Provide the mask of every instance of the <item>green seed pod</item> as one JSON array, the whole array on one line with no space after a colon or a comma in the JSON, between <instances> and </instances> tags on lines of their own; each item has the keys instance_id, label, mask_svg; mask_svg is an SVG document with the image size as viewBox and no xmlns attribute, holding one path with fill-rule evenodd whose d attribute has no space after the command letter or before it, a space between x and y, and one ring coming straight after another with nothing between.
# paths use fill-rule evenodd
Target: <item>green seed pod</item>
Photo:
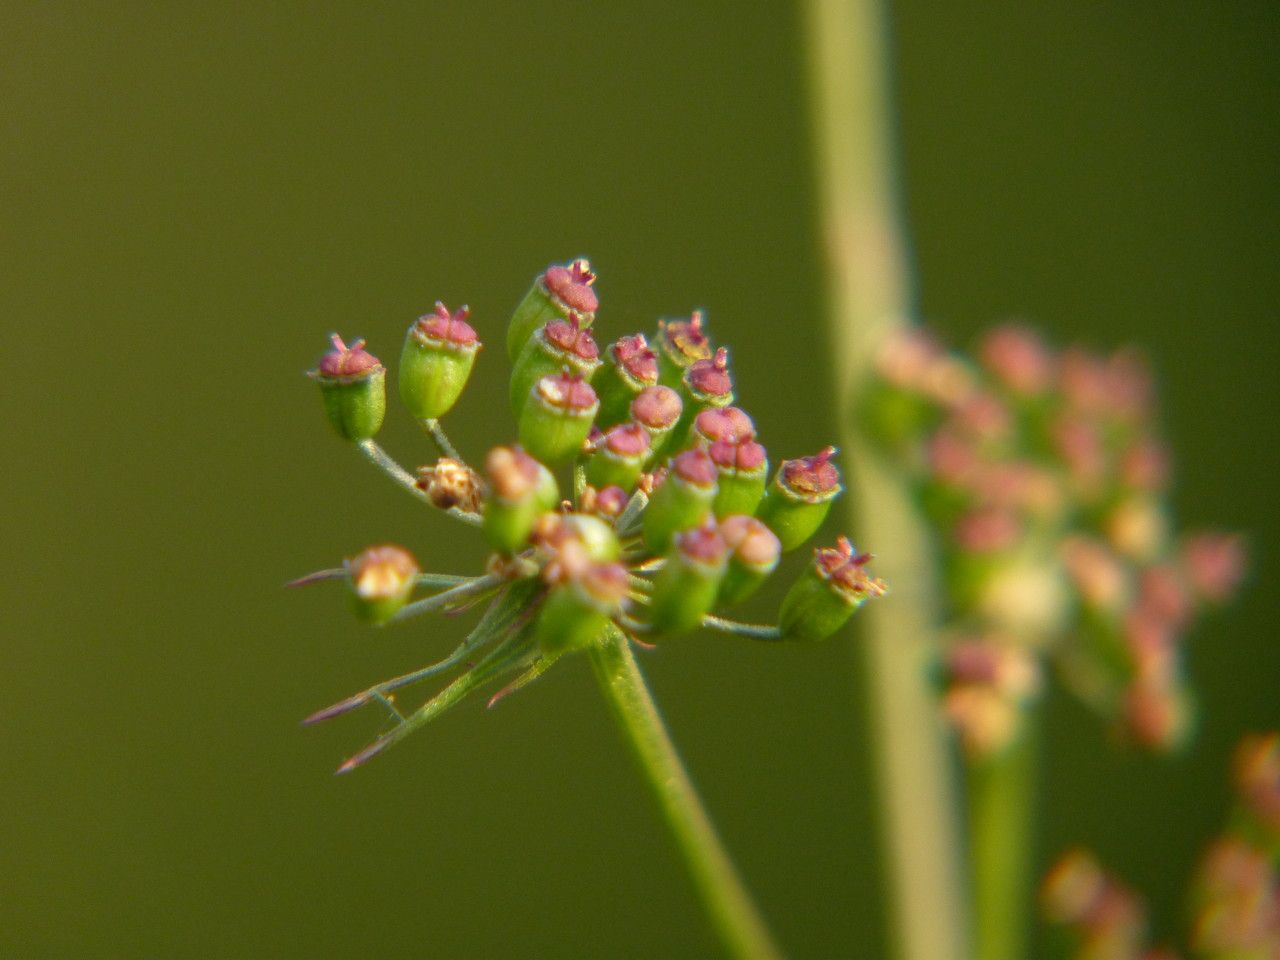
<instances>
[{"instance_id":1,"label":"green seed pod","mask_svg":"<svg viewBox=\"0 0 1280 960\"><path fill-rule=\"evenodd\" d=\"M527 451L545 464L553 466L567 461L580 452L599 406L593 389L579 377L566 373L542 377L534 387L519 419L519 434L521 442Z\"/></svg>"},{"instance_id":2,"label":"green seed pod","mask_svg":"<svg viewBox=\"0 0 1280 960\"><path fill-rule=\"evenodd\" d=\"M348 562L350 598L353 611L361 621L374 624L383 624L406 603L413 591L420 572L416 559L402 547L387 544L368 548Z\"/></svg>"},{"instance_id":3,"label":"green seed pod","mask_svg":"<svg viewBox=\"0 0 1280 960\"><path fill-rule=\"evenodd\" d=\"M736 445L755 438L755 430L753 421L745 412L734 406L710 407L698 412L694 418L692 434L694 441L708 446L719 441L724 441Z\"/></svg>"},{"instance_id":4,"label":"green seed pod","mask_svg":"<svg viewBox=\"0 0 1280 960\"><path fill-rule=\"evenodd\" d=\"M596 422L603 430L628 419L631 403L641 391L656 384L658 379L658 365L656 355L642 334L621 338L606 349L606 355L592 382L602 405Z\"/></svg>"},{"instance_id":5,"label":"green seed pod","mask_svg":"<svg viewBox=\"0 0 1280 960\"><path fill-rule=\"evenodd\" d=\"M543 505L541 487L543 481L541 465L519 447L496 447L487 454L485 466L489 482L489 495L485 502L482 523L485 534L495 549L506 554L515 553L526 545L536 520L547 508Z\"/></svg>"},{"instance_id":6,"label":"green seed pod","mask_svg":"<svg viewBox=\"0 0 1280 960\"><path fill-rule=\"evenodd\" d=\"M818 641L824 639L840 628L867 599L882 596L886 591L885 583L866 574L865 566L871 555L857 555L847 539L840 537L836 548L816 549L814 562L808 566L783 600L778 624L787 639Z\"/></svg>"},{"instance_id":7,"label":"green seed pod","mask_svg":"<svg viewBox=\"0 0 1280 960\"><path fill-rule=\"evenodd\" d=\"M656 633L663 634L683 633L695 629L715 603L726 570L728 549L721 535L713 525L709 524L679 533L674 537L674 547L654 583L649 611L649 621Z\"/></svg>"},{"instance_id":8,"label":"green seed pod","mask_svg":"<svg viewBox=\"0 0 1280 960\"><path fill-rule=\"evenodd\" d=\"M447 413L458 400L470 376L480 344L473 329L466 321L470 309L465 306L452 315L442 303L437 302L433 312L418 319L407 331L401 356L399 374L399 390L402 401L416 419L437 419Z\"/></svg>"},{"instance_id":9,"label":"green seed pod","mask_svg":"<svg viewBox=\"0 0 1280 960\"><path fill-rule=\"evenodd\" d=\"M668 450L679 450L688 445L696 416L699 412L712 408L728 407L734 399L732 380L729 372L727 351L724 347L717 349L715 357L696 361L685 370L682 376L681 389L684 405L681 419L668 442Z\"/></svg>"},{"instance_id":10,"label":"green seed pod","mask_svg":"<svg viewBox=\"0 0 1280 960\"><path fill-rule=\"evenodd\" d=\"M659 383L679 390L684 370L696 361L711 357L710 341L703 332L704 315L702 311L694 311L688 321L659 321L659 332L657 338L657 349L659 368Z\"/></svg>"},{"instance_id":11,"label":"green seed pod","mask_svg":"<svg viewBox=\"0 0 1280 960\"><path fill-rule=\"evenodd\" d=\"M645 545L653 554L665 553L676 533L700 525L708 516L717 492L717 469L705 450L693 449L679 454L672 462L664 480L656 489L642 516L642 532Z\"/></svg>"},{"instance_id":12,"label":"green seed pod","mask_svg":"<svg viewBox=\"0 0 1280 960\"><path fill-rule=\"evenodd\" d=\"M365 340L360 340L348 347L335 333L331 338L332 350L323 356L316 370L309 374L319 385L328 419L339 435L351 441L367 440L378 433L385 415L385 369L377 359L364 350Z\"/></svg>"},{"instance_id":13,"label":"green seed pod","mask_svg":"<svg viewBox=\"0 0 1280 960\"><path fill-rule=\"evenodd\" d=\"M815 456L783 461L768 488L756 514L779 536L784 552L797 548L814 534L828 514L832 502L842 490L839 473L830 460L836 452L835 447L827 447Z\"/></svg>"},{"instance_id":14,"label":"green seed pod","mask_svg":"<svg viewBox=\"0 0 1280 960\"><path fill-rule=\"evenodd\" d=\"M628 573L619 563L591 564L579 573L554 586L549 593L538 618L534 638L547 654L558 654L586 648L598 638L611 619L621 614L628 590Z\"/></svg>"},{"instance_id":15,"label":"green seed pod","mask_svg":"<svg viewBox=\"0 0 1280 960\"><path fill-rule=\"evenodd\" d=\"M585 327L592 324L599 300L591 287L596 278L587 259L578 259L567 265L553 265L537 278L513 315L507 334L507 347L509 358L514 361L538 328L553 320L567 317L570 311L575 311L581 315Z\"/></svg>"},{"instance_id":16,"label":"green seed pod","mask_svg":"<svg viewBox=\"0 0 1280 960\"><path fill-rule=\"evenodd\" d=\"M567 320L554 320L538 329L529 339L515 362L510 382L509 394L513 414L518 419L535 383L543 377L566 369L589 380L601 365L596 344L579 314L571 312Z\"/></svg>"},{"instance_id":17,"label":"green seed pod","mask_svg":"<svg viewBox=\"0 0 1280 960\"><path fill-rule=\"evenodd\" d=\"M633 490L649 457L650 449L650 437L644 427L633 422L615 426L596 442L595 449L587 463L587 481L598 489L616 485L627 491Z\"/></svg>"},{"instance_id":18,"label":"green seed pod","mask_svg":"<svg viewBox=\"0 0 1280 960\"><path fill-rule=\"evenodd\" d=\"M661 385L645 388L632 402L630 410L632 420L642 426L650 436L649 464L657 459L667 445L667 441L678 423L682 412L682 401L674 389Z\"/></svg>"},{"instance_id":19,"label":"green seed pod","mask_svg":"<svg viewBox=\"0 0 1280 960\"><path fill-rule=\"evenodd\" d=\"M775 534L761 521L751 516L739 515L728 516L720 523L719 530L729 550L728 567L719 589L718 604L732 605L748 598L776 569L781 553L781 546Z\"/></svg>"},{"instance_id":20,"label":"green seed pod","mask_svg":"<svg viewBox=\"0 0 1280 960\"><path fill-rule=\"evenodd\" d=\"M747 440L736 444L728 441L718 441L710 445L707 450L718 471L718 492L712 508L716 518L722 518L735 514L753 515L763 498L768 475L768 464L764 447L755 441Z\"/></svg>"}]
</instances>

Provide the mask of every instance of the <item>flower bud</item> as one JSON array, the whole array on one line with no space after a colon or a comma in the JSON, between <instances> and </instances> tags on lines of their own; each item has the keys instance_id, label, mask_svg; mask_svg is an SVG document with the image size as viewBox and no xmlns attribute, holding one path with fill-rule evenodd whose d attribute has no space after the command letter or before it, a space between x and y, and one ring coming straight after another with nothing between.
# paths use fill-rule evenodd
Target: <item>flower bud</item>
<instances>
[{"instance_id":1,"label":"flower bud","mask_svg":"<svg viewBox=\"0 0 1280 960\"><path fill-rule=\"evenodd\" d=\"M608 563L618 560L621 555L621 546L611 525L598 517L581 513L569 513L559 516L563 526L563 536L570 536L576 539L584 548L589 559L597 563Z\"/></svg>"},{"instance_id":2,"label":"flower bud","mask_svg":"<svg viewBox=\"0 0 1280 960\"><path fill-rule=\"evenodd\" d=\"M719 531L729 550L728 566L719 590L718 602L723 605L731 605L746 599L770 576L777 567L781 553L781 546L775 534L762 522L756 518L744 515L727 516L720 524Z\"/></svg>"},{"instance_id":3,"label":"flower bud","mask_svg":"<svg viewBox=\"0 0 1280 960\"><path fill-rule=\"evenodd\" d=\"M359 619L368 623L383 624L406 603L413 591L420 572L416 559L404 548L389 544L367 548L348 562L350 594L353 611Z\"/></svg>"},{"instance_id":4,"label":"flower bud","mask_svg":"<svg viewBox=\"0 0 1280 960\"><path fill-rule=\"evenodd\" d=\"M628 573L620 563L591 564L579 574L552 588L539 614L534 637L546 654L558 654L585 648L598 638L611 619L621 614L628 590Z\"/></svg>"},{"instance_id":5,"label":"flower bud","mask_svg":"<svg viewBox=\"0 0 1280 960\"><path fill-rule=\"evenodd\" d=\"M615 486L629 491L634 488L650 453L650 438L648 432L640 425L633 422L619 425L608 431L595 445L595 449L587 465L587 481L596 488Z\"/></svg>"},{"instance_id":6,"label":"flower bud","mask_svg":"<svg viewBox=\"0 0 1280 960\"><path fill-rule=\"evenodd\" d=\"M572 310L581 316L584 326L591 326L599 300L591 287L596 278L587 260L579 258L566 266L553 265L537 278L513 315L507 334L507 351L513 362L538 328L551 321L567 317Z\"/></svg>"},{"instance_id":7,"label":"flower bud","mask_svg":"<svg viewBox=\"0 0 1280 960\"><path fill-rule=\"evenodd\" d=\"M542 471L546 469L519 447L496 447L487 454L485 466L489 481L490 492L484 507L483 529L492 546L500 552L508 554L518 552L527 542L536 520L545 510Z\"/></svg>"},{"instance_id":8,"label":"flower bud","mask_svg":"<svg viewBox=\"0 0 1280 960\"><path fill-rule=\"evenodd\" d=\"M630 408L631 418L648 432L650 437L650 463L659 456L680 419L683 404L678 393L670 387L659 385L646 388L637 395Z\"/></svg>"},{"instance_id":9,"label":"flower bud","mask_svg":"<svg viewBox=\"0 0 1280 960\"><path fill-rule=\"evenodd\" d=\"M589 380L600 365L597 345L578 314L571 312L567 320L555 320L539 328L528 340L515 362L510 382L510 400L513 413L518 419L535 383L544 376L551 375L566 369Z\"/></svg>"},{"instance_id":10,"label":"flower bud","mask_svg":"<svg viewBox=\"0 0 1280 960\"><path fill-rule=\"evenodd\" d=\"M658 362L655 354L642 334L621 338L606 349L605 359L597 371L593 382L602 406L597 421L602 427L612 426L628 419L630 404L641 391L656 384L658 379Z\"/></svg>"},{"instance_id":11,"label":"flower bud","mask_svg":"<svg viewBox=\"0 0 1280 960\"><path fill-rule=\"evenodd\" d=\"M703 332L704 315L702 311L694 311L688 321L659 321L659 333L657 339L657 348L659 367L659 382L674 389L679 389L685 369L698 360L711 357L710 341Z\"/></svg>"},{"instance_id":12,"label":"flower bud","mask_svg":"<svg viewBox=\"0 0 1280 960\"><path fill-rule=\"evenodd\" d=\"M856 554L848 539L839 537L836 548L823 548L815 551L815 558L784 598L779 615L779 625L785 637L802 640L822 640L837 631L867 599L882 596L886 591L885 583L866 574L865 565L871 558L869 554Z\"/></svg>"},{"instance_id":13,"label":"flower bud","mask_svg":"<svg viewBox=\"0 0 1280 960\"><path fill-rule=\"evenodd\" d=\"M530 538L542 556L542 577L547 584L553 586L564 584L586 573L591 566L616 562L621 557L621 547L610 525L598 517L577 513L548 513L538 518Z\"/></svg>"},{"instance_id":14,"label":"flower bud","mask_svg":"<svg viewBox=\"0 0 1280 960\"><path fill-rule=\"evenodd\" d=\"M694 419L692 433L696 441L708 445L720 441L736 444L755 439L755 428L750 416L740 409L733 406L705 408L698 412Z\"/></svg>"},{"instance_id":15,"label":"flower bud","mask_svg":"<svg viewBox=\"0 0 1280 960\"><path fill-rule=\"evenodd\" d=\"M830 461L836 452L835 447L827 447L815 456L783 461L768 488L756 514L778 535L785 552L797 548L814 534L828 514L832 502L842 489L838 470Z\"/></svg>"},{"instance_id":16,"label":"flower bud","mask_svg":"<svg viewBox=\"0 0 1280 960\"><path fill-rule=\"evenodd\" d=\"M402 402L416 419L436 419L447 413L457 401L472 371L476 354L481 346L475 331L467 322L469 308L465 306L453 314L442 303L437 302L433 312L422 317L409 327L402 350L399 373L399 389Z\"/></svg>"},{"instance_id":17,"label":"flower bud","mask_svg":"<svg viewBox=\"0 0 1280 960\"><path fill-rule=\"evenodd\" d=\"M619 486L608 486L598 489L588 484L579 497L578 509L582 512L597 516L607 521L612 525L623 513L630 500L631 494Z\"/></svg>"},{"instance_id":18,"label":"flower bud","mask_svg":"<svg viewBox=\"0 0 1280 960\"><path fill-rule=\"evenodd\" d=\"M1237 794L1248 813L1269 836L1280 843L1280 735L1273 732L1268 734L1256 734L1248 736L1238 745L1233 762L1234 778Z\"/></svg>"},{"instance_id":19,"label":"flower bud","mask_svg":"<svg viewBox=\"0 0 1280 960\"><path fill-rule=\"evenodd\" d=\"M1193 714L1191 702L1185 689L1178 685L1163 680L1138 677L1124 691L1122 708L1124 729L1141 746L1158 751L1172 751L1185 744L1192 729Z\"/></svg>"},{"instance_id":20,"label":"flower bud","mask_svg":"<svg viewBox=\"0 0 1280 960\"><path fill-rule=\"evenodd\" d=\"M681 633L696 629L715 603L727 564L728 548L715 525L708 524L676 534L673 547L663 568L655 580L649 610L649 621L656 633L665 634Z\"/></svg>"},{"instance_id":21,"label":"flower bud","mask_svg":"<svg viewBox=\"0 0 1280 960\"><path fill-rule=\"evenodd\" d=\"M360 340L348 347L338 335L331 335L332 350L323 356L316 370L309 373L319 384L327 415L333 427L343 438L354 441L366 440L377 434L385 416L385 369L375 357L364 350L365 340Z\"/></svg>"},{"instance_id":22,"label":"flower bud","mask_svg":"<svg viewBox=\"0 0 1280 960\"><path fill-rule=\"evenodd\" d=\"M717 441L708 447L708 453L718 470L718 491L712 510L719 519L735 514L753 515L763 498L768 475L768 466L765 449L758 443L748 440L737 444L727 441Z\"/></svg>"},{"instance_id":23,"label":"flower bud","mask_svg":"<svg viewBox=\"0 0 1280 960\"><path fill-rule=\"evenodd\" d=\"M732 403L734 397L732 381L729 371L727 350L721 346L712 358L697 360L686 368L682 376L681 388L684 404L681 420L668 443L668 450L682 450L688 443L696 415L705 409L725 407Z\"/></svg>"},{"instance_id":24,"label":"flower bud","mask_svg":"<svg viewBox=\"0 0 1280 960\"><path fill-rule=\"evenodd\" d=\"M530 453L546 464L552 466L565 462L580 452L599 406L593 389L578 376L568 373L543 376L534 386L519 418L519 434L521 442Z\"/></svg>"},{"instance_id":25,"label":"flower bud","mask_svg":"<svg viewBox=\"0 0 1280 960\"><path fill-rule=\"evenodd\" d=\"M666 477L653 493L652 498L642 516L642 531L645 545L652 553L665 553L675 534L702 523L709 513L717 491L717 471L714 463L705 451L696 448L679 454L672 462Z\"/></svg>"}]
</instances>

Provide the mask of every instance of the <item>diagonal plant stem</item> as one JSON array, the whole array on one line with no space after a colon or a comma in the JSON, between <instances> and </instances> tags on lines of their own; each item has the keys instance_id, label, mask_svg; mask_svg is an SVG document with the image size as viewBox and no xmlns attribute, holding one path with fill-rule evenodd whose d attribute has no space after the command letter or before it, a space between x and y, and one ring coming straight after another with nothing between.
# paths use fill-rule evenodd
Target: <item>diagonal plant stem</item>
<instances>
[{"instance_id":1,"label":"diagonal plant stem","mask_svg":"<svg viewBox=\"0 0 1280 960\"><path fill-rule=\"evenodd\" d=\"M885 14L880 0L808 0L805 9L817 182L836 380L846 452L854 486L855 524L863 543L878 551L879 572L893 587L894 595L867 612L870 709L874 733L883 848L888 860L894 947L903 960L957 960L967 955L953 790L944 732L925 673L936 648L936 562L928 531L910 502L906 486L878 461L852 422L853 403L870 373L875 350L884 337L905 323L910 307L910 277L896 205L891 137Z\"/></svg>"},{"instance_id":2,"label":"diagonal plant stem","mask_svg":"<svg viewBox=\"0 0 1280 960\"><path fill-rule=\"evenodd\" d=\"M726 852L677 753L624 635L612 626L590 650L599 686L654 792L710 918L730 954L739 960L770 960L781 957L764 922Z\"/></svg>"}]
</instances>

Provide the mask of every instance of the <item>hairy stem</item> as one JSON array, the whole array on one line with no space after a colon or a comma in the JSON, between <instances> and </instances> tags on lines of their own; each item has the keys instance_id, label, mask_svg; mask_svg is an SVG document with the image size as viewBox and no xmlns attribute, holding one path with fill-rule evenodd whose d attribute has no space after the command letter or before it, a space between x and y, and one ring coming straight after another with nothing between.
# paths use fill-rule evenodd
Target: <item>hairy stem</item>
<instances>
[{"instance_id":1,"label":"hairy stem","mask_svg":"<svg viewBox=\"0 0 1280 960\"><path fill-rule=\"evenodd\" d=\"M878 573L890 584L894 594L867 611L869 678L883 848L887 856L895 949L904 960L956 960L965 956L966 926L962 905L953 794L944 735L925 672L936 645L936 568L930 537L902 482L879 462L853 424L852 407L870 373L875 350L886 335L905 323L910 307L910 276L896 207L884 14L879 0L808 0L805 9L817 180L839 409L854 491L848 502L856 507L855 525L862 545L877 552Z\"/></svg>"},{"instance_id":2,"label":"hairy stem","mask_svg":"<svg viewBox=\"0 0 1280 960\"><path fill-rule=\"evenodd\" d=\"M968 761L966 768L968 784L971 877L974 903L974 960L1020 960L1025 954L1026 918L1030 912L1031 866L1030 814L1034 791L1036 740L1034 729L1025 729L1014 744L995 757Z\"/></svg>"},{"instance_id":3,"label":"hairy stem","mask_svg":"<svg viewBox=\"0 0 1280 960\"><path fill-rule=\"evenodd\" d=\"M590 651L599 686L654 792L712 922L730 954L739 960L777 958L781 955L722 844L684 768L623 634L612 627Z\"/></svg>"}]
</instances>

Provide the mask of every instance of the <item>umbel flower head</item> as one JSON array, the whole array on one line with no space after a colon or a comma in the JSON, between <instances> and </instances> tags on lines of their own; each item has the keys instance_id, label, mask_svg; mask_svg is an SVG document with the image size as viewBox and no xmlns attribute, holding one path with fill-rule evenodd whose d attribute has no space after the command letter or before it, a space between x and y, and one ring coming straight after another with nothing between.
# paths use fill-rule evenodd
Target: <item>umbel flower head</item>
<instances>
[{"instance_id":1,"label":"umbel flower head","mask_svg":"<svg viewBox=\"0 0 1280 960\"><path fill-rule=\"evenodd\" d=\"M972 360L948 351L923 331L911 331L886 344L877 361L878 379L865 399L864 418L886 452L911 479L919 503L940 533L948 615L955 650L944 657L944 710L971 756L996 754L1015 739L1038 685L1009 678L1037 676L1040 661L1051 661L1062 679L1130 739L1153 749L1173 748L1185 739L1190 725L1189 698L1182 679L1182 639L1200 611L1231 599L1245 569L1240 537L1209 531L1178 533L1168 507L1169 457L1159 433L1152 379L1143 359L1131 349L1100 357L1075 347L1057 352L1026 327L1002 326L983 336Z\"/></svg>"},{"instance_id":2,"label":"umbel flower head","mask_svg":"<svg viewBox=\"0 0 1280 960\"><path fill-rule=\"evenodd\" d=\"M768 456L750 416L737 406L728 349L714 345L701 312L614 340L601 352L595 337L599 299L587 260L550 266L536 278L508 324L506 344L513 366L507 397L513 420L473 468L452 445L438 421L460 401L482 345L466 307L453 312L441 303L409 326L403 341L398 379L402 403L440 448L440 458L407 471L374 441L385 411L385 369L359 342L349 347L336 337L315 373L336 432L421 502L479 530L493 552L484 570L469 574L423 573L415 556L394 544L369 548L342 566L297 580L343 579L359 619L377 625L398 623L431 612L454 613L486 607L474 629L451 655L426 668L380 683L308 718L311 724L375 702L388 711L393 726L339 768L352 770L482 686L507 679L491 703L536 679L562 657L620 636L646 648L703 628L757 640L822 640L837 631L866 600L882 596L886 586L866 570L871 558L840 537L835 547L817 550L782 603L777 624L746 624L720 617L717 611L747 599L778 569L782 552L797 549L814 537L842 488L833 448L783 461L770 482ZM457 667L462 670L450 684L408 715L396 705L397 691ZM417 555L447 563L451 552L439 539Z\"/></svg>"}]
</instances>

